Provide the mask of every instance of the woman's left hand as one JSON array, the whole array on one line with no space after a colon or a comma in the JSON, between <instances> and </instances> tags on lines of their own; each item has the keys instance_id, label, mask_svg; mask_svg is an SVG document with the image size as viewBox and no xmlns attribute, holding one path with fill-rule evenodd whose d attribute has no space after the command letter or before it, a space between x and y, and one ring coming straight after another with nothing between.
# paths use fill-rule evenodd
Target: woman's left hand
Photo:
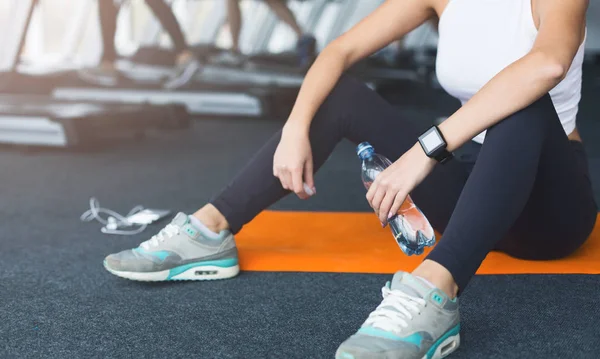
<instances>
[{"instance_id":1,"label":"woman's left hand","mask_svg":"<svg viewBox=\"0 0 600 359\"><path fill-rule=\"evenodd\" d=\"M367 200L378 216L383 226L387 224L388 219L396 215L406 198L412 190L426 178L435 166L436 160L427 157L421 146L417 143L395 162L378 175L367 193Z\"/></svg>"}]
</instances>

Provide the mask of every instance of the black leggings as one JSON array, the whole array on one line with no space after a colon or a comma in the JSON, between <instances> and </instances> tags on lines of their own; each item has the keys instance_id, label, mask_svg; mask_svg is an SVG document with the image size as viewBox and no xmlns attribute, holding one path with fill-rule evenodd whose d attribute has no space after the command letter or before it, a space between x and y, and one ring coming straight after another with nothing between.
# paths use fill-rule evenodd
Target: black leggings
<instances>
[{"instance_id":1,"label":"black leggings","mask_svg":"<svg viewBox=\"0 0 600 359\"><path fill-rule=\"evenodd\" d=\"M496 249L518 258L541 260L557 259L571 254L586 241L595 223L597 212L588 173L586 157L581 143L568 140L549 96L545 95L530 106L512 115L489 129L483 146L469 143L467 147L476 149L478 156L472 165L458 159L438 166L411 194L416 204L421 208L436 230L443 232L443 237L427 257L448 269L462 292L490 250ZM310 135L314 164L316 170L324 163L340 140L346 138L355 143L369 141L378 152L394 161L415 144L420 131L414 124L401 117L396 109L362 83L344 75L316 114L311 126ZM289 193L272 174L273 155L280 138L279 133L272 137L231 183L211 203L226 217L234 233L263 210Z\"/></svg>"},{"instance_id":2,"label":"black leggings","mask_svg":"<svg viewBox=\"0 0 600 359\"><path fill-rule=\"evenodd\" d=\"M115 45L115 37L117 24L118 6L111 0L98 0L100 24L103 41L103 49L102 62L113 62L117 59L117 55ZM180 26L170 7L162 0L145 0L146 3L160 22L163 27L168 33L172 40L176 51L178 53L187 49L187 45Z\"/></svg>"}]
</instances>

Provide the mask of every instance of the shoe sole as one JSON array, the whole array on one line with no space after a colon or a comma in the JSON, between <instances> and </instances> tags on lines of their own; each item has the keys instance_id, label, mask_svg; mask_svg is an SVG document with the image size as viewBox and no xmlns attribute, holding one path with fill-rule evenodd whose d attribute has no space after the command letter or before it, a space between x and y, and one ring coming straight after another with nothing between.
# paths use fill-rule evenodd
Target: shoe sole
<instances>
[{"instance_id":1,"label":"shoe sole","mask_svg":"<svg viewBox=\"0 0 600 359\"><path fill-rule=\"evenodd\" d=\"M431 347L427 353L422 359L441 359L445 358L458 349L460 342L460 324L451 329L446 333Z\"/></svg>"},{"instance_id":2,"label":"shoe sole","mask_svg":"<svg viewBox=\"0 0 600 359\"><path fill-rule=\"evenodd\" d=\"M427 353L420 359L442 359L447 357L455 351L457 350L460 344L460 324L459 324L447 332L431 346ZM399 358L396 353L391 352L385 353L368 353L354 354L338 349L335 358L338 359L395 359Z\"/></svg>"},{"instance_id":3,"label":"shoe sole","mask_svg":"<svg viewBox=\"0 0 600 359\"><path fill-rule=\"evenodd\" d=\"M200 64L196 63L196 62L185 68L181 74L175 78L170 80L166 84L165 82L164 88L169 89L175 89L183 86L189 83L193 78L196 73L200 72L201 68Z\"/></svg>"},{"instance_id":4,"label":"shoe sole","mask_svg":"<svg viewBox=\"0 0 600 359\"><path fill-rule=\"evenodd\" d=\"M189 264L162 271L154 272L138 272L118 271L110 268L104 260L104 268L112 274L125 279L136 281L151 282L174 281L198 281L226 279L234 277L239 274L239 265L236 264L231 266L207 265L201 262Z\"/></svg>"}]
</instances>

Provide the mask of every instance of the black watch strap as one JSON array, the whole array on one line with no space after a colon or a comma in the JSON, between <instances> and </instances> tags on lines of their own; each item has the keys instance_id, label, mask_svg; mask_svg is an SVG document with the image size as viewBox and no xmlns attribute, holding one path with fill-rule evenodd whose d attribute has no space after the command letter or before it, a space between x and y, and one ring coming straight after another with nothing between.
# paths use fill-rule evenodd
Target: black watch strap
<instances>
[{"instance_id":1,"label":"black watch strap","mask_svg":"<svg viewBox=\"0 0 600 359\"><path fill-rule=\"evenodd\" d=\"M443 164L447 162L453 158L453 154L450 152L444 149L443 151L438 154L438 155L433 157L435 160L441 164Z\"/></svg>"}]
</instances>

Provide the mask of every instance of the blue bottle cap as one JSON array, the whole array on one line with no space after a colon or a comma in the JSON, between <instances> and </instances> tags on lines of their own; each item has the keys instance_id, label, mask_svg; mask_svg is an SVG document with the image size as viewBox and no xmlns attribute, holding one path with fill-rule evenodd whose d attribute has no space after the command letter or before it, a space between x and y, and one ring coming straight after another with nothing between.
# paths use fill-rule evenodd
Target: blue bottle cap
<instances>
[{"instance_id":1,"label":"blue bottle cap","mask_svg":"<svg viewBox=\"0 0 600 359\"><path fill-rule=\"evenodd\" d=\"M363 142L358 145L356 150L357 154L358 157L362 160L364 160L371 157L372 156L374 152L374 148L373 147L370 143L366 142Z\"/></svg>"}]
</instances>

